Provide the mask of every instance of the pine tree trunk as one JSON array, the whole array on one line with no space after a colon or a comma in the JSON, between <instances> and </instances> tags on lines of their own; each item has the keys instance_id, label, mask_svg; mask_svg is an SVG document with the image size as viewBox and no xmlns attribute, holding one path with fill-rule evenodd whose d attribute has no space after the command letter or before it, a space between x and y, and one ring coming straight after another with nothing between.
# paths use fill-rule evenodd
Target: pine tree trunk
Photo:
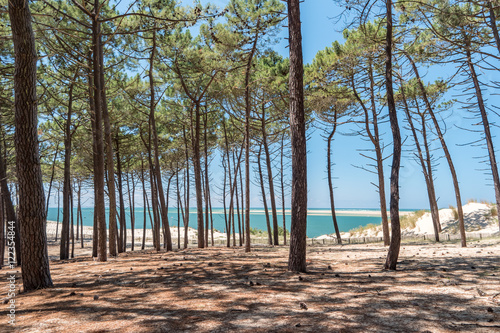
<instances>
[{"instance_id":1,"label":"pine tree trunk","mask_svg":"<svg viewBox=\"0 0 500 333\"><path fill-rule=\"evenodd\" d=\"M466 248L466 237L464 223L464 217L462 205L461 196L458 179L452 159L445 141L444 136L442 132L427 95L427 93L422 81L420 78L418 70L413 60L409 55L410 54L405 53L405 55L409 61L411 65L424 100L426 108L430 115L447 161L449 166L453 181L454 187L457 206L457 210L459 219L459 228L461 236L461 246Z\"/></svg>"},{"instance_id":2,"label":"pine tree trunk","mask_svg":"<svg viewBox=\"0 0 500 333\"><path fill-rule=\"evenodd\" d=\"M46 208L46 214L48 215L49 204L50 200L52 186L55 173L55 166L59 150L59 145L57 145L56 148L52 165L51 177L49 183L49 188L47 197Z\"/></svg>"},{"instance_id":3,"label":"pine tree trunk","mask_svg":"<svg viewBox=\"0 0 500 333\"><path fill-rule=\"evenodd\" d=\"M289 88L290 90L290 129L292 152L292 182L290 248L288 267L289 271L306 272L306 239L307 217L307 155L305 126L304 103L303 70L302 43L299 0L288 0L288 16L290 60Z\"/></svg>"},{"instance_id":4,"label":"pine tree trunk","mask_svg":"<svg viewBox=\"0 0 500 333\"><path fill-rule=\"evenodd\" d=\"M153 30L153 35L152 39L153 45L150 60L150 68L149 72L150 90L151 97L150 102L150 129L153 135L154 156L156 184L157 186L160 208L161 219L166 233L166 247L167 251L172 251L172 244L168 216L168 211L166 207L160 167L159 156L159 145L157 132L155 118L155 109L156 105L153 74L154 60L156 49L156 30Z\"/></svg>"},{"instance_id":5,"label":"pine tree trunk","mask_svg":"<svg viewBox=\"0 0 500 333\"><path fill-rule=\"evenodd\" d=\"M469 49L467 49L467 61L470 71L471 76L474 84L478 105L481 115L482 122L484 130L485 138L488 150L489 158L493 181L495 193L497 213L499 228L500 230L500 180L496 158L492 138L489 121L486 110L479 81L476 73L475 68L472 62L471 53Z\"/></svg>"},{"instance_id":6,"label":"pine tree trunk","mask_svg":"<svg viewBox=\"0 0 500 333\"><path fill-rule=\"evenodd\" d=\"M188 238L189 216L189 204L190 190L189 167L189 155L187 138L185 129L183 128L184 139L185 145L186 170L186 173L184 179L186 183L185 187L185 205L184 228L184 243L183 247L185 250L188 246Z\"/></svg>"},{"instance_id":7,"label":"pine tree trunk","mask_svg":"<svg viewBox=\"0 0 500 333\"><path fill-rule=\"evenodd\" d=\"M3 205L6 221L10 222L14 221L16 223L13 225L17 225L17 220L15 208L13 204L10 190L7 181L7 176L6 172L7 168L4 152L2 152L2 146L0 143L0 188L2 195L0 198L0 200ZM15 241L17 246L15 250L16 261L19 265L21 261L21 256L20 243L16 237ZM3 220L3 214L2 217Z\"/></svg>"},{"instance_id":8,"label":"pine tree trunk","mask_svg":"<svg viewBox=\"0 0 500 333\"><path fill-rule=\"evenodd\" d=\"M273 240L271 227L270 222L265 189L263 175L262 173L261 160L262 145L260 145L259 148L257 155L257 162L258 166L259 178L261 189L262 198L264 207L264 211L266 220L267 231L268 235L268 243L269 245L273 245Z\"/></svg>"},{"instance_id":9,"label":"pine tree trunk","mask_svg":"<svg viewBox=\"0 0 500 333\"><path fill-rule=\"evenodd\" d=\"M280 165L280 180L281 188L282 210L282 217L284 236L284 245L287 245L287 240L286 236L287 232L286 225L286 220L285 199L284 178L284 139L285 133L283 133L281 143Z\"/></svg>"},{"instance_id":10,"label":"pine tree trunk","mask_svg":"<svg viewBox=\"0 0 500 333\"><path fill-rule=\"evenodd\" d=\"M433 221L434 232L436 241L439 242L439 232L435 218L436 218L434 207L435 198L432 194L431 189L431 185L427 167L425 162L417 133L411 116L406 97L404 91L404 87L401 87L401 92L406 118L411 130L417 150L416 156L417 154L423 172L428 194L429 203L431 208L431 213ZM423 133L425 144L427 150L427 142L425 132ZM425 129L425 122L422 123L422 128Z\"/></svg>"},{"instance_id":11,"label":"pine tree trunk","mask_svg":"<svg viewBox=\"0 0 500 333\"><path fill-rule=\"evenodd\" d=\"M60 253L60 260L64 260L69 258L69 251L70 231L69 227L70 223L70 214L72 215L70 208L71 204L70 203L72 184L71 183L71 161L72 139L71 127L72 119L73 93L74 84L72 82L69 87L68 96L68 109L66 122L65 126L64 141L65 154L64 165L63 201L63 218L61 234Z\"/></svg>"},{"instance_id":12,"label":"pine tree trunk","mask_svg":"<svg viewBox=\"0 0 500 333\"><path fill-rule=\"evenodd\" d=\"M126 174L127 176L127 190L128 194L129 208L131 216L131 251L134 251L135 245L135 184L133 174L134 173L129 170L130 171ZM131 194L130 185L130 181L129 177L132 178L132 192Z\"/></svg>"},{"instance_id":13,"label":"pine tree trunk","mask_svg":"<svg viewBox=\"0 0 500 333\"><path fill-rule=\"evenodd\" d=\"M204 201L205 199L205 240L204 242L206 247L208 247L209 241L209 181L208 158L208 145L207 134L208 118L207 120L208 115L207 110L205 105L204 126L204 155L205 183L205 187L204 192L205 196Z\"/></svg>"},{"instance_id":14,"label":"pine tree trunk","mask_svg":"<svg viewBox=\"0 0 500 333\"><path fill-rule=\"evenodd\" d=\"M489 11L490 25L491 27L498 51L500 52L500 37L497 26L496 24L497 20L494 10L493 5L491 0L487 0L489 1L486 1Z\"/></svg>"},{"instance_id":15,"label":"pine tree trunk","mask_svg":"<svg viewBox=\"0 0 500 333\"><path fill-rule=\"evenodd\" d=\"M262 120L262 124L263 146L265 154L268 178L270 197L271 209L272 214L273 236L274 245L279 245L279 233L275 194L274 187L274 183L272 169L269 147L267 139L267 134L265 126L266 125L265 116L265 107L266 106L262 105L262 113L263 111Z\"/></svg>"},{"instance_id":16,"label":"pine tree trunk","mask_svg":"<svg viewBox=\"0 0 500 333\"><path fill-rule=\"evenodd\" d=\"M95 199L95 206L98 229L98 261L103 262L107 261L107 231L105 213L105 179L104 175L105 171L104 156L103 129L103 106L102 85L104 84L101 79L102 64L100 60L101 28L97 12L100 7L99 0L94 0L94 14L92 17L92 32L93 54L93 61L94 97L95 131L93 136L96 150L94 156L94 177Z\"/></svg>"},{"instance_id":17,"label":"pine tree trunk","mask_svg":"<svg viewBox=\"0 0 500 333\"><path fill-rule=\"evenodd\" d=\"M119 236L120 240L119 244L122 246L118 250L119 253L126 252L127 242L127 236L125 212L124 199L123 189L121 160L120 156L119 141L118 134L115 138L116 150L117 170L118 186L118 190L120 210L119 221L120 227L120 231Z\"/></svg>"},{"instance_id":18,"label":"pine tree trunk","mask_svg":"<svg viewBox=\"0 0 500 333\"><path fill-rule=\"evenodd\" d=\"M196 199L197 209L197 222L198 248L204 248L204 232L203 209L203 200L202 183L201 176L200 135L200 104L198 101L195 105L195 125L194 129L193 152L193 163L195 178Z\"/></svg>"},{"instance_id":19,"label":"pine tree trunk","mask_svg":"<svg viewBox=\"0 0 500 333\"><path fill-rule=\"evenodd\" d=\"M336 131L337 125L336 119L338 114L335 114L335 119L334 126L330 134L327 139L327 172L330 200L331 211L333 222L338 244L342 244L342 241L338 225L335 211L334 196L332 177L332 173L331 168L332 168L331 155L331 145L332 139Z\"/></svg>"},{"instance_id":20,"label":"pine tree trunk","mask_svg":"<svg viewBox=\"0 0 500 333\"><path fill-rule=\"evenodd\" d=\"M387 33L386 34L386 51L385 76L387 103L389 110L389 115L393 140L393 157L390 182L390 191L391 195L390 200L391 236L391 240L384 269L396 270L399 255L401 239L401 233L399 213L399 177L401 154L401 138L397 116L397 112L394 98L392 72L393 29L392 4L392 0L386 0Z\"/></svg>"},{"instance_id":21,"label":"pine tree trunk","mask_svg":"<svg viewBox=\"0 0 500 333\"><path fill-rule=\"evenodd\" d=\"M21 266L24 291L34 290L49 287L53 285L51 280L47 248L45 200L39 154L37 126L38 124L36 87L37 55L35 45L35 39L31 23L32 18L28 4L25 0L10 0L8 5L15 55L14 89L15 93L15 128L16 168L19 187L18 214L18 223L21 228L14 231L19 234L21 245Z\"/></svg>"}]
</instances>

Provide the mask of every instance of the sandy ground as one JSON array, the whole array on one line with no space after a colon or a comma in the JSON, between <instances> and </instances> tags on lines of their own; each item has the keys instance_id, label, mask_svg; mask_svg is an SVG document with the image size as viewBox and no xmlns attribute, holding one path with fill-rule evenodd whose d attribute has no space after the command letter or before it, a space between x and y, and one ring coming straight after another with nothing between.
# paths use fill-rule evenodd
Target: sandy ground
<instances>
[{"instance_id":1,"label":"sandy ground","mask_svg":"<svg viewBox=\"0 0 500 333\"><path fill-rule=\"evenodd\" d=\"M54 288L16 294L17 313L15 327L7 325L7 305L0 305L0 332L283 332L500 332L500 238L469 242L469 248L460 248L458 242L402 244L398 271L383 271L382 267L387 251L381 244L368 244L336 246L314 246L308 248L308 273L296 274L287 271L288 248L284 246L274 247L255 247L250 254L239 248L190 249L165 253L149 250L125 253L104 263L96 262L77 248L78 257L72 260L50 261ZM57 251L57 246L51 245L49 251L53 256Z\"/></svg>"}]
</instances>

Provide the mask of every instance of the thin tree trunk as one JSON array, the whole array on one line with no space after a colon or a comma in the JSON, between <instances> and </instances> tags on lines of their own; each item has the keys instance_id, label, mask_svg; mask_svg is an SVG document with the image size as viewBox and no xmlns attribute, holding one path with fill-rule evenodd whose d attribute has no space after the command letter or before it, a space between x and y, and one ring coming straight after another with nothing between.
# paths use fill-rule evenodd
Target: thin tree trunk
<instances>
[{"instance_id":1,"label":"thin tree trunk","mask_svg":"<svg viewBox=\"0 0 500 333\"><path fill-rule=\"evenodd\" d=\"M283 224L284 240L284 245L287 245L286 236L287 232L286 225L286 220L285 199L284 178L284 139L285 133L283 132L281 143L281 147L280 170L280 178L282 201L282 220Z\"/></svg>"},{"instance_id":2,"label":"thin tree trunk","mask_svg":"<svg viewBox=\"0 0 500 333\"><path fill-rule=\"evenodd\" d=\"M79 219L80 223L80 231L81 240L80 238L81 244L81 248L84 248L84 242L83 223L83 219L81 203L81 186L82 188L81 180L79 180L78 183L78 194L77 213L77 218L78 216L77 222ZM78 222L77 224L77 235L78 233Z\"/></svg>"},{"instance_id":3,"label":"thin tree trunk","mask_svg":"<svg viewBox=\"0 0 500 333\"><path fill-rule=\"evenodd\" d=\"M292 179L291 214L290 249L288 265L288 270L299 272L306 272L306 239L307 217L307 157L304 108L303 67L302 42L299 0L288 0L288 15L290 62L289 87L290 93L290 130L292 150Z\"/></svg>"},{"instance_id":4,"label":"thin tree trunk","mask_svg":"<svg viewBox=\"0 0 500 333\"><path fill-rule=\"evenodd\" d=\"M72 187L71 198L71 258L74 258L74 251L75 241L74 222L74 200L73 189ZM68 252L69 254L69 250L68 248Z\"/></svg>"},{"instance_id":5,"label":"thin tree trunk","mask_svg":"<svg viewBox=\"0 0 500 333\"><path fill-rule=\"evenodd\" d=\"M259 149L257 156L257 160L259 176L260 183L263 203L266 220L266 223L268 235L268 243L269 245L273 245L273 240L271 227L270 222L265 189L263 175L262 173L261 160L262 144L261 146L260 144Z\"/></svg>"},{"instance_id":6,"label":"thin tree trunk","mask_svg":"<svg viewBox=\"0 0 500 333\"><path fill-rule=\"evenodd\" d=\"M183 128L183 132L185 145L186 169L186 173L184 179L185 183L186 183L184 187L185 189L185 205L184 228L184 243L183 247L185 250L188 246L188 238L189 216L189 199L190 195L189 194L190 190L189 169L189 155L185 128Z\"/></svg>"},{"instance_id":7,"label":"thin tree trunk","mask_svg":"<svg viewBox=\"0 0 500 333\"><path fill-rule=\"evenodd\" d=\"M4 234L5 226L5 214L4 209L3 190L1 186L0 187L0 268L1 270L4 264L5 250L5 232ZM1 155L1 150L0 153Z\"/></svg>"},{"instance_id":8,"label":"thin tree trunk","mask_svg":"<svg viewBox=\"0 0 500 333\"><path fill-rule=\"evenodd\" d=\"M35 39L31 23L32 18L28 4L25 0L10 0L8 4L15 58L14 90L15 94L15 122L16 126L15 137L17 179L19 184L18 217L17 221L20 228L16 229L21 242L21 266L24 291L46 288L53 285L50 273L47 248L45 198L40 164L37 129L38 121L36 86L37 58Z\"/></svg>"},{"instance_id":9,"label":"thin tree trunk","mask_svg":"<svg viewBox=\"0 0 500 333\"><path fill-rule=\"evenodd\" d=\"M93 138L96 150L94 156L94 176L95 198L95 208L97 213L98 237L98 261L103 262L107 261L107 231L105 213L105 203L104 190L105 184L104 173L105 175L104 158L103 129L103 113L102 109L104 104L102 90L103 85L101 71L103 71L102 64L100 60L101 28L98 18L100 5L99 0L94 0L94 12L92 18L92 32L93 54L93 61L94 97L95 131ZM113 213L112 218L115 218Z\"/></svg>"},{"instance_id":10,"label":"thin tree trunk","mask_svg":"<svg viewBox=\"0 0 500 333\"><path fill-rule=\"evenodd\" d=\"M463 212L461 196L458 179L452 159L445 141L444 136L442 132L432 107L428 98L426 90L419 75L418 69L409 54L405 53L405 55L409 61L412 66L413 71L415 75L427 109L432 120L442 147L444 153L449 166L453 181L454 187L457 206L457 210L459 219L459 228L461 236L461 246L466 248L466 237L464 223L464 216Z\"/></svg>"},{"instance_id":11,"label":"thin tree trunk","mask_svg":"<svg viewBox=\"0 0 500 333\"><path fill-rule=\"evenodd\" d=\"M243 245L242 229L240 213L239 201L238 186L236 186L235 191L236 207L238 222L238 226L239 242L239 246L242 247Z\"/></svg>"},{"instance_id":12,"label":"thin tree trunk","mask_svg":"<svg viewBox=\"0 0 500 333\"><path fill-rule=\"evenodd\" d=\"M69 87L68 96L68 109L66 122L65 126L64 141L65 154L64 161L64 172L63 195L63 218L61 234L60 253L60 260L64 260L69 258L70 252L69 254L70 231L69 227L70 223L70 213L72 216L72 212L70 211L72 186L71 181L71 162L72 140L71 126L72 122L73 93L74 83L71 83ZM76 80L77 71L74 78Z\"/></svg>"},{"instance_id":13,"label":"thin tree trunk","mask_svg":"<svg viewBox=\"0 0 500 333\"><path fill-rule=\"evenodd\" d=\"M245 219L246 223L245 236L245 252L251 252L250 235L250 115L251 111L250 92L250 78L253 58L256 51L259 32L258 28L255 33L254 41L250 53L246 66L245 75Z\"/></svg>"},{"instance_id":14,"label":"thin tree trunk","mask_svg":"<svg viewBox=\"0 0 500 333\"><path fill-rule=\"evenodd\" d=\"M338 244L342 244L341 236L340 233L335 212L334 197L332 178L332 174L331 167L332 169L331 154L331 145L332 139L336 131L337 125L337 114L335 114L334 126L330 134L327 139L327 166L328 182L330 197L330 201L331 211L333 222Z\"/></svg>"},{"instance_id":15,"label":"thin tree trunk","mask_svg":"<svg viewBox=\"0 0 500 333\"><path fill-rule=\"evenodd\" d=\"M133 176L133 172L129 172L125 175L127 175L127 188L129 203L129 208L131 216L131 251L134 251L135 245L135 184ZM132 178L132 192L131 194L130 185L130 181L129 177Z\"/></svg>"},{"instance_id":16,"label":"thin tree trunk","mask_svg":"<svg viewBox=\"0 0 500 333\"><path fill-rule=\"evenodd\" d=\"M145 247L146 229L147 214L146 210L149 210L148 200L146 192L145 184L144 165L142 155L141 157L141 178L143 194L143 205L144 209L143 220L143 232L142 239L141 250L144 250Z\"/></svg>"},{"instance_id":17,"label":"thin tree trunk","mask_svg":"<svg viewBox=\"0 0 500 333\"><path fill-rule=\"evenodd\" d=\"M425 161L423 156L422 151L415 127L411 116L406 97L404 91L404 86L401 86L401 92L402 98L404 105L405 114L413 136L417 150L417 154L424 176L427 188L428 196L433 222L434 231L435 237L436 242L439 242L439 232L435 218L436 218L434 206L435 197L432 195L430 182L429 181L429 176ZM426 139L424 132L423 134L426 147L427 150ZM425 129L425 121L422 124L423 129Z\"/></svg>"},{"instance_id":18,"label":"thin tree trunk","mask_svg":"<svg viewBox=\"0 0 500 333\"><path fill-rule=\"evenodd\" d=\"M475 68L472 62L471 53L467 47L467 61L470 71L471 76L474 84L478 105L481 115L482 122L484 130L485 138L488 150L490 164L494 186L499 227L500 230L500 180L496 158L490 128L490 126L485 106L479 81L476 73Z\"/></svg>"},{"instance_id":19,"label":"thin tree trunk","mask_svg":"<svg viewBox=\"0 0 500 333\"><path fill-rule=\"evenodd\" d=\"M391 184L390 191L391 195L390 202L391 234L391 239L385 265L385 269L396 270L397 262L399 255L401 239L401 232L399 214L399 177L401 154L401 139L394 97L392 75L392 55L393 33L392 0L386 0L387 27L386 38L386 53L385 74L387 101L392 134L393 138L393 158L391 172Z\"/></svg>"},{"instance_id":20,"label":"thin tree trunk","mask_svg":"<svg viewBox=\"0 0 500 333\"><path fill-rule=\"evenodd\" d=\"M111 256L116 256L117 254L123 247L122 241L118 234L117 223L116 218L117 214L116 199L115 176L114 155L113 151L111 127L110 119L108 110L106 92L104 72L104 64L103 45L101 41L99 44L99 51L100 55L99 59L101 68L100 72L101 82L101 103L104 128L104 135L106 146L105 145L107 174L107 182L109 202L109 252Z\"/></svg>"},{"instance_id":21,"label":"thin tree trunk","mask_svg":"<svg viewBox=\"0 0 500 333\"><path fill-rule=\"evenodd\" d=\"M9 222L15 222L14 225L17 226L17 220L15 208L12 201L12 198L7 181L7 176L6 172L7 168L4 152L2 152L2 146L0 143L0 185L2 196L0 199L2 201L5 213L6 221ZM19 266L21 261L21 257L20 242L16 241L16 237L15 242L17 246L15 249L16 261ZM15 233L18 234L18 232Z\"/></svg>"},{"instance_id":22,"label":"thin tree trunk","mask_svg":"<svg viewBox=\"0 0 500 333\"><path fill-rule=\"evenodd\" d=\"M498 50L500 53L500 37L497 26L496 24L497 20L493 6L493 4L491 0L487 0L489 1L486 1L489 11L489 16L490 22L489 22L491 27L496 44Z\"/></svg>"},{"instance_id":23,"label":"thin tree trunk","mask_svg":"<svg viewBox=\"0 0 500 333\"><path fill-rule=\"evenodd\" d=\"M182 204L181 198L180 197L179 180L179 176L180 170L177 162L176 182L177 198L177 248L180 249L180 207Z\"/></svg>"},{"instance_id":24,"label":"thin tree trunk","mask_svg":"<svg viewBox=\"0 0 500 333\"><path fill-rule=\"evenodd\" d=\"M50 200L52 186L55 173L55 166L59 149L59 145L57 145L56 148L52 165L51 177L49 183L49 188L47 197L46 210L46 214L48 215L49 204Z\"/></svg>"},{"instance_id":25,"label":"thin tree trunk","mask_svg":"<svg viewBox=\"0 0 500 333\"><path fill-rule=\"evenodd\" d=\"M153 73L154 61L156 50L156 25L153 34L152 41L153 45L150 60L150 68L149 72L150 90L151 97L150 102L150 113L149 117L150 123L150 129L153 136L154 156L156 183L160 205L160 209L161 219L164 227L166 240L165 240L167 252L172 250L172 245L171 236L168 218L168 211L166 207L160 167L159 156L159 146L155 118L155 109L156 105L155 98L154 82Z\"/></svg>"},{"instance_id":26,"label":"thin tree trunk","mask_svg":"<svg viewBox=\"0 0 500 333\"><path fill-rule=\"evenodd\" d=\"M204 159L205 165L204 163L205 171L205 187L204 191L205 195L205 239L204 243L208 248L209 238L209 181L208 158L208 141L207 137L208 117L207 107L205 105L204 124L204 155L205 153Z\"/></svg>"},{"instance_id":27,"label":"thin tree trunk","mask_svg":"<svg viewBox=\"0 0 500 333\"><path fill-rule=\"evenodd\" d=\"M240 170L239 174L240 186L241 213L242 227L242 242L245 243L245 229L246 231L245 216L244 211L245 211L244 207L244 203L243 178L241 170Z\"/></svg>"},{"instance_id":28,"label":"thin tree trunk","mask_svg":"<svg viewBox=\"0 0 500 333\"><path fill-rule=\"evenodd\" d=\"M57 195L57 216L56 227L55 242L57 242L58 238L59 219L60 215L60 184L58 184Z\"/></svg>"},{"instance_id":29,"label":"thin tree trunk","mask_svg":"<svg viewBox=\"0 0 500 333\"><path fill-rule=\"evenodd\" d=\"M424 113L420 113L422 124L422 134L424 141L424 147L426 154L427 173L429 182L429 198L430 202L431 214L433 218L433 222L435 226L435 234L437 231L437 236L441 232L441 228L439 216L439 211L436 197L434 184L432 167L430 150L428 142L427 133L426 117ZM436 237L436 241L439 241L439 237Z\"/></svg>"},{"instance_id":30,"label":"thin tree trunk","mask_svg":"<svg viewBox=\"0 0 500 333\"><path fill-rule=\"evenodd\" d=\"M278 222L276 204L274 188L274 183L272 169L269 147L267 140L266 123L265 110L265 106L263 103L262 108L262 124L263 146L265 154L266 162L268 177L269 189L271 206L272 216L273 222L272 220L273 230L273 237L274 245L279 245L279 237Z\"/></svg>"},{"instance_id":31,"label":"thin tree trunk","mask_svg":"<svg viewBox=\"0 0 500 333\"><path fill-rule=\"evenodd\" d=\"M119 253L126 252L127 240L126 219L125 215L124 198L123 190L122 173L121 160L120 156L119 141L118 134L115 139L116 149L117 170L118 186L118 190L120 210L119 222L120 226L120 231L119 236L120 240L119 244L122 246L118 250Z\"/></svg>"},{"instance_id":32,"label":"thin tree trunk","mask_svg":"<svg viewBox=\"0 0 500 333\"><path fill-rule=\"evenodd\" d=\"M375 98L375 84L373 76L373 67L372 60L370 57L369 62L369 69L370 91L371 109L372 113L373 131L372 143L374 144L377 162L378 188L379 198L381 211L384 246L390 246L390 236L388 220L385 189L385 182L383 162L384 160L381 147L377 112ZM367 125L367 129L369 129L368 123Z\"/></svg>"}]
</instances>

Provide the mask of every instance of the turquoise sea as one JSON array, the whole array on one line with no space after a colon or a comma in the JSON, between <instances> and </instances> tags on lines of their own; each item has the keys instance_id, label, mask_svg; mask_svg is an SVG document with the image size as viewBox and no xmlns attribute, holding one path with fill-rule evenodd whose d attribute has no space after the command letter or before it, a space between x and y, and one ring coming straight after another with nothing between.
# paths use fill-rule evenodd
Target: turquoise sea
<instances>
[{"instance_id":1,"label":"turquoise sea","mask_svg":"<svg viewBox=\"0 0 500 333\"><path fill-rule=\"evenodd\" d=\"M337 215L337 220L339 225L340 231L346 232L354 228L372 223L377 224L381 224L381 218L376 216L367 216L365 211L376 212L380 211L376 209L339 209ZM330 234L334 233L334 229L331 214L329 208L323 209L308 209L308 215L307 236L311 238L326 234ZM251 209L250 220L250 227L258 229L267 230L264 210L261 208ZM225 233L224 210L216 207L213 211L213 228ZM93 208L82 208L83 226L93 226ZM141 207L135 209L135 228L139 229L144 227L144 209ZM171 226L177 226L177 208L169 209L169 222ZM195 209L191 209L189 226L196 229L197 225L196 219L197 215ZM49 208L47 220L53 221L57 221L57 208ZM131 217L130 210L126 209L126 218L127 228L131 228ZM290 218L289 211L285 211L285 217L287 230L290 231ZM278 212L278 224L281 228L283 224L280 209ZM149 216L147 213L146 222L146 228L151 228ZM60 208L59 221L62 221L62 208ZM238 231L237 222L237 216L235 213L236 231ZM354 211L359 211L359 215L351 215ZM349 214L342 213L342 211L349 211ZM76 222L76 208L75 211L75 224ZM272 225L272 216L269 217ZM181 227L182 225L182 215L181 217Z\"/></svg>"}]
</instances>

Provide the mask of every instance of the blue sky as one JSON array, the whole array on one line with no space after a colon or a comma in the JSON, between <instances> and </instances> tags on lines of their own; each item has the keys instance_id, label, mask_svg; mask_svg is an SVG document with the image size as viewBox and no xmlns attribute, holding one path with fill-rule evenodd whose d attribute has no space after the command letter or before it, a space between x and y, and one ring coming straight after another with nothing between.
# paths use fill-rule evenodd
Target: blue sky
<instances>
[{"instance_id":1,"label":"blue sky","mask_svg":"<svg viewBox=\"0 0 500 333\"><path fill-rule=\"evenodd\" d=\"M375 188L371 183L377 180L376 175L352 166L367 164L367 159L359 155L359 149L370 148L368 143L357 137L338 135L332 145L334 165L336 206L344 208L379 208L379 200ZM446 137L457 171L464 203L469 199L473 199L494 201L494 192L491 179L484 171L489 165L479 163L478 157L485 156L486 152L482 147L466 147L456 145L478 140L478 134L470 133L460 129L456 126L469 128L471 124L470 115L457 105L446 120L448 129ZM342 22L338 23L334 18L342 11L333 0L307 0L301 4L303 47L304 63L310 63L318 51L332 44L334 40L343 41L342 34L338 32L342 27ZM309 191L308 206L312 208L320 208L329 207L329 198L326 175L326 144L318 129L311 134L308 143L308 187ZM400 181L400 208L429 208L424 178L419 165L409 157L410 153L406 152L403 157ZM436 188L439 207L447 207L456 203L451 176L445 158L439 160L435 175ZM283 56L288 56L287 40L287 31L284 27L279 36L282 40L273 48ZM386 178L387 198L389 198L389 180L391 159L387 159L384 165ZM262 206L260 199L260 192L255 188L252 195L252 206ZM386 143L391 143L391 131L388 123L383 128L386 135ZM210 1L222 8L228 1L224 0ZM438 141L431 144L436 150L435 154L441 156ZM412 149L412 141L408 138L403 149ZM445 68L437 68L437 73L447 74ZM403 131L403 139L408 136L408 132ZM348 131L348 128L339 127L340 131ZM498 134L498 127L492 131ZM485 73L490 79L492 74ZM399 119L401 124L402 114Z\"/></svg>"}]
</instances>

